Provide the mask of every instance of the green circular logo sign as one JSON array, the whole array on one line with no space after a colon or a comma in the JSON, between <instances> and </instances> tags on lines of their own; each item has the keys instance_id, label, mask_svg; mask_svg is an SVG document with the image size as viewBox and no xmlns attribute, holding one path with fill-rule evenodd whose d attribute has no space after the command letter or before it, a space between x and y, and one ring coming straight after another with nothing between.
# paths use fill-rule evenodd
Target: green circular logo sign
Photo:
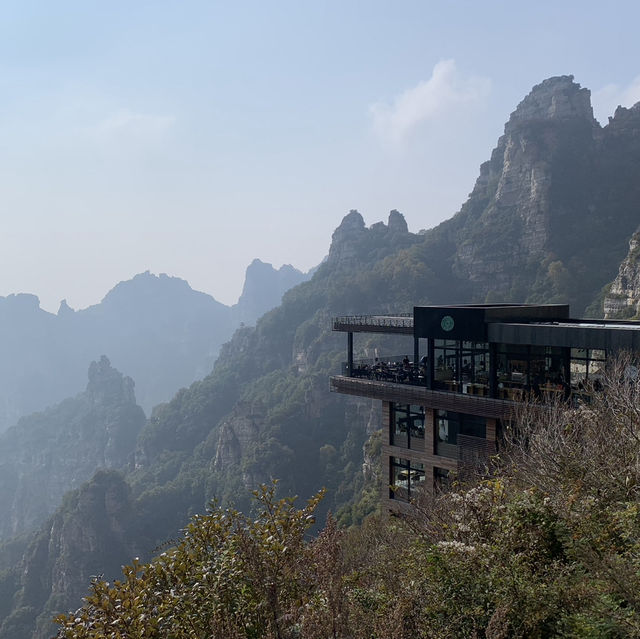
<instances>
[{"instance_id":1,"label":"green circular logo sign","mask_svg":"<svg viewBox=\"0 0 640 639\"><path fill-rule=\"evenodd\" d=\"M454 328L454 320L451 316L447 315L442 318L441 323L441 328L445 331L449 332L450 331Z\"/></svg>"}]
</instances>

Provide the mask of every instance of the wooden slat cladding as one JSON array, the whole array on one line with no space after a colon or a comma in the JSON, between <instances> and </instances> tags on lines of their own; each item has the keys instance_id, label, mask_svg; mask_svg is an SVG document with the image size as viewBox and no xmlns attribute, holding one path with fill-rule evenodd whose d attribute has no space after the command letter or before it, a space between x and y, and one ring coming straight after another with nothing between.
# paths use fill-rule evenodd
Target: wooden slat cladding
<instances>
[{"instance_id":1,"label":"wooden slat cladding","mask_svg":"<svg viewBox=\"0 0 640 639\"><path fill-rule=\"evenodd\" d=\"M457 438L458 448L458 469L459 477L463 480L485 474L487 471L490 457L496 453L496 443L487 439L458 434Z\"/></svg>"},{"instance_id":2,"label":"wooden slat cladding","mask_svg":"<svg viewBox=\"0 0 640 639\"><path fill-rule=\"evenodd\" d=\"M331 376L330 381L330 390L344 394L360 396L387 401L410 404L468 414L501 419L508 418L513 415L517 403L512 401L431 390L423 387L410 385L341 376Z\"/></svg>"}]
</instances>

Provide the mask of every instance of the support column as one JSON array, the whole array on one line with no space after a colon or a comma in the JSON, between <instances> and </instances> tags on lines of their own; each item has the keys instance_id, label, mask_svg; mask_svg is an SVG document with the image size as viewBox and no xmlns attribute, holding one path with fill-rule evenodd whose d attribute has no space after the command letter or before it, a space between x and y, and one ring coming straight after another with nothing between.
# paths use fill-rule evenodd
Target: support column
<instances>
[{"instance_id":1,"label":"support column","mask_svg":"<svg viewBox=\"0 0 640 639\"><path fill-rule=\"evenodd\" d=\"M427 388L431 389L433 388L434 372L434 342L433 338L428 338L427 343L427 359L428 357L427 365Z\"/></svg>"},{"instance_id":2,"label":"support column","mask_svg":"<svg viewBox=\"0 0 640 639\"><path fill-rule=\"evenodd\" d=\"M565 399L568 399L571 393L571 349L568 347L562 349L563 368L564 388L564 393Z\"/></svg>"},{"instance_id":3,"label":"support column","mask_svg":"<svg viewBox=\"0 0 640 639\"><path fill-rule=\"evenodd\" d=\"M496 398L498 394L497 381L497 345L494 343L489 343L489 354L490 358L489 375L489 393L491 397Z\"/></svg>"},{"instance_id":4,"label":"support column","mask_svg":"<svg viewBox=\"0 0 640 639\"><path fill-rule=\"evenodd\" d=\"M348 355L347 353L348 358L347 362L348 374L349 378L353 376L353 333L348 331Z\"/></svg>"}]
</instances>

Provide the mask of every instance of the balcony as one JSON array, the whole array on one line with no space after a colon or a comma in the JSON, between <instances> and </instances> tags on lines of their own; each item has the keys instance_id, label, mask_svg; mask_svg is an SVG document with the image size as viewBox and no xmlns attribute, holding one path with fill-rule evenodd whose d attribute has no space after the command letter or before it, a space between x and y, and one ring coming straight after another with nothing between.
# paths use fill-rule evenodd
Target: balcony
<instances>
[{"instance_id":1,"label":"balcony","mask_svg":"<svg viewBox=\"0 0 640 639\"><path fill-rule=\"evenodd\" d=\"M409 404L494 418L507 418L513 415L517 405L515 401L443 391L429 389L422 385L403 383L392 381L352 377L340 375L330 377L330 390L338 393Z\"/></svg>"}]
</instances>

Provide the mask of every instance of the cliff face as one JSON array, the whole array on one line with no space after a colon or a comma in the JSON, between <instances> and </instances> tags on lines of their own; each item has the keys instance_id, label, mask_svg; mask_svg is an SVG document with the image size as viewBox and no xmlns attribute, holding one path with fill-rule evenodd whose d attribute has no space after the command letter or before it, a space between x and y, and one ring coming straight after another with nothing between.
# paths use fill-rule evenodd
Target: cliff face
<instances>
[{"instance_id":1,"label":"cliff face","mask_svg":"<svg viewBox=\"0 0 640 639\"><path fill-rule=\"evenodd\" d=\"M45 411L25 418L0 436L0 509L3 515L0 519L0 540L30 531L54 511L67 491L78 487L92 476L97 468L110 468L125 469L132 465L136 439L145 422L144 412L135 402L133 381L110 366L109 360L104 357L99 361L92 363L89 369L89 380L85 392Z\"/></svg>"},{"instance_id":2,"label":"cliff face","mask_svg":"<svg viewBox=\"0 0 640 639\"><path fill-rule=\"evenodd\" d=\"M604 315L606 319L637 319L640 315L640 233L635 232L629 242L629 252L621 264L619 270L618 275L611 285L610 289L604 300Z\"/></svg>"},{"instance_id":3,"label":"cliff face","mask_svg":"<svg viewBox=\"0 0 640 639\"><path fill-rule=\"evenodd\" d=\"M46 639L54 634L56 627L50 622L55 614L79 606L93 575L103 575L108 579L121 577L121 564L130 562L145 544L137 545L140 539L133 527L134 515L129 486L116 471L100 471L80 489L68 495L63 504L31 538L21 560L14 569L0 574L0 591L4 591L8 586L15 591L10 613L0 619L0 639Z\"/></svg>"},{"instance_id":4,"label":"cliff face","mask_svg":"<svg viewBox=\"0 0 640 639\"><path fill-rule=\"evenodd\" d=\"M572 76L559 76L537 85L512 114L489 162L483 164L474 190L458 215L443 226L456 246L452 267L453 275L469 282L468 292L475 301L569 301L577 314L581 314L599 288L612 279L625 251L625 243L638 224L637 198L640 193L640 117L626 109L619 109L604 129L593 118L589 91L575 83Z\"/></svg>"}]
</instances>

